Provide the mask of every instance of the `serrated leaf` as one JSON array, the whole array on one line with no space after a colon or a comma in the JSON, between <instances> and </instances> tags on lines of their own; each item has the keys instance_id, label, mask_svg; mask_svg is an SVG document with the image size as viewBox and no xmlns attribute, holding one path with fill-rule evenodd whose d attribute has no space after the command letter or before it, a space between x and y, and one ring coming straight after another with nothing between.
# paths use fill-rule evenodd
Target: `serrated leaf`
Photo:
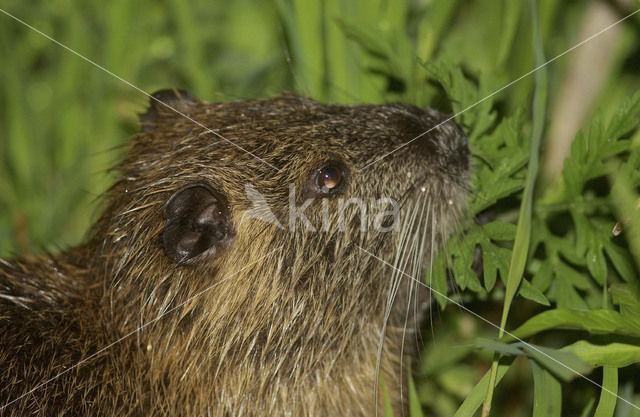
<instances>
[{"instance_id":1,"label":"serrated leaf","mask_svg":"<svg viewBox=\"0 0 640 417\"><path fill-rule=\"evenodd\" d=\"M494 287L497 276L497 271L500 271L501 278L504 280L508 272L509 261L511 253L508 249L500 247L491 242L490 237L500 240L512 238L512 233L515 229L515 225L498 222L492 222L482 227L481 232L483 236L478 240L478 244L481 246L483 258L482 259L485 288L488 292ZM494 223L487 231L485 226Z\"/></svg>"},{"instance_id":2,"label":"serrated leaf","mask_svg":"<svg viewBox=\"0 0 640 417\"><path fill-rule=\"evenodd\" d=\"M604 240L604 249L607 256L619 274L621 278L627 282L635 281L635 273L633 263L628 253L624 250L609 240Z\"/></svg>"},{"instance_id":3,"label":"serrated leaf","mask_svg":"<svg viewBox=\"0 0 640 417\"><path fill-rule=\"evenodd\" d=\"M556 266L556 276L560 279L565 280L573 286L581 290L588 290L593 286L589 280L589 277L577 271L564 262L559 262Z\"/></svg>"},{"instance_id":4,"label":"serrated leaf","mask_svg":"<svg viewBox=\"0 0 640 417\"><path fill-rule=\"evenodd\" d=\"M492 244L489 242L485 242L481 245L483 257L482 267L483 265L483 274L484 286L488 293L493 289L497 278L497 266L495 261L493 257L489 255L491 251Z\"/></svg>"},{"instance_id":5,"label":"serrated leaf","mask_svg":"<svg viewBox=\"0 0 640 417\"><path fill-rule=\"evenodd\" d=\"M640 267L640 214L640 198L637 194L635 185L630 182L630 172L632 168L629 164L625 164L615 176L611 190L610 196L617 209L617 214L624 224L625 237L629 245L629 249L633 257L636 262L636 266Z\"/></svg>"},{"instance_id":6,"label":"serrated leaf","mask_svg":"<svg viewBox=\"0 0 640 417\"><path fill-rule=\"evenodd\" d=\"M568 198L572 199L581 194L583 184L578 162L576 160L568 158L564 160L562 174L565 184L565 192ZM580 139L581 131L575 136L574 142Z\"/></svg>"},{"instance_id":7,"label":"serrated leaf","mask_svg":"<svg viewBox=\"0 0 640 417\"><path fill-rule=\"evenodd\" d=\"M501 280L504 284L506 282L506 278L508 275L510 256L511 258L511 251L505 248L494 246L494 251Z\"/></svg>"},{"instance_id":8,"label":"serrated leaf","mask_svg":"<svg viewBox=\"0 0 640 417\"><path fill-rule=\"evenodd\" d=\"M385 41L387 38L381 31L374 27L367 26L351 19L339 18L337 22L344 32L346 36L356 41L370 54L383 60L387 60L392 54L390 47Z\"/></svg>"},{"instance_id":9,"label":"serrated leaf","mask_svg":"<svg viewBox=\"0 0 640 417\"><path fill-rule=\"evenodd\" d=\"M413 87L414 55L410 42L406 36L401 36L392 29L384 30L376 25L366 24L362 21L351 19L344 17L339 17L336 21L346 36L355 41L374 59L374 63L369 67L370 71L378 72L401 80L407 84L408 88Z\"/></svg>"},{"instance_id":10,"label":"serrated leaf","mask_svg":"<svg viewBox=\"0 0 640 417\"><path fill-rule=\"evenodd\" d=\"M556 290L555 297L558 308L563 309L568 309L584 311L589 309L585 301L575 289L567 275L560 272L555 273L556 278L554 284ZM561 262L558 266L563 265Z\"/></svg>"},{"instance_id":11,"label":"serrated leaf","mask_svg":"<svg viewBox=\"0 0 640 417\"><path fill-rule=\"evenodd\" d=\"M607 143L607 146L605 146L601 155L603 159L628 151L631 145L630 140L617 140L619 141Z\"/></svg>"},{"instance_id":12,"label":"serrated leaf","mask_svg":"<svg viewBox=\"0 0 640 417\"><path fill-rule=\"evenodd\" d=\"M509 196L522 189L524 185L523 181L519 179L513 179L505 178L500 174L496 174L492 179L490 175L484 176L487 180L486 188L485 186L475 195L470 204L471 212L475 214L479 213L494 204L501 199Z\"/></svg>"},{"instance_id":13,"label":"serrated leaf","mask_svg":"<svg viewBox=\"0 0 640 417\"><path fill-rule=\"evenodd\" d=\"M606 278L607 270L607 266L602 249L602 245L597 247L592 247L587 251L586 258L586 264L588 269L591 274L596 280L600 285L604 285Z\"/></svg>"},{"instance_id":14,"label":"serrated leaf","mask_svg":"<svg viewBox=\"0 0 640 417\"><path fill-rule=\"evenodd\" d=\"M545 261L534 275L530 283L540 291L544 293L549 287L551 283L552 277L552 263L549 261Z\"/></svg>"},{"instance_id":15,"label":"serrated leaf","mask_svg":"<svg viewBox=\"0 0 640 417\"><path fill-rule=\"evenodd\" d=\"M577 256L581 257L584 256L588 246L588 243L591 237L591 228L588 219L581 213L579 213L572 209L571 213L575 228L576 232L575 252Z\"/></svg>"},{"instance_id":16,"label":"serrated leaf","mask_svg":"<svg viewBox=\"0 0 640 417\"><path fill-rule=\"evenodd\" d=\"M636 92L633 96L625 99L620 107L618 108L607 126L606 135L611 138L616 138L624 135L634 129L639 124L640 108L640 92Z\"/></svg>"},{"instance_id":17,"label":"serrated leaf","mask_svg":"<svg viewBox=\"0 0 640 417\"><path fill-rule=\"evenodd\" d=\"M511 223L507 223L500 221L493 221L483 225L483 229L490 239L495 240L514 240L516 231L516 226Z\"/></svg>"},{"instance_id":18,"label":"serrated leaf","mask_svg":"<svg viewBox=\"0 0 640 417\"><path fill-rule=\"evenodd\" d=\"M496 112L492 110L492 103L487 102L488 93L491 92L486 83L487 78L481 77L480 80L480 85L476 97L473 97L472 102L467 105L462 111L466 112L471 106L478 107L476 111L477 116L474 120L473 126L468 135L470 141L480 137L491 128L495 122L497 116Z\"/></svg>"},{"instance_id":19,"label":"serrated leaf","mask_svg":"<svg viewBox=\"0 0 640 417\"><path fill-rule=\"evenodd\" d=\"M514 174L519 171L526 166L529 158L528 152L523 148L516 148L510 152L509 158L504 160L499 161L499 164L495 167L495 171L500 174L504 176L509 176Z\"/></svg>"},{"instance_id":20,"label":"serrated leaf","mask_svg":"<svg viewBox=\"0 0 640 417\"><path fill-rule=\"evenodd\" d=\"M464 290L464 289L468 288L475 292L482 292L483 288L476 274L471 267L473 262L473 256L475 249L475 245L473 237L467 236L465 240L457 239L450 245L450 251L453 256L453 270L455 279L460 288Z\"/></svg>"},{"instance_id":21,"label":"serrated leaf","mask_svg":"<svg viewBox=\"0 0 640 417\"><path fill-rule=\"evenodd\" d=\"M632 284L613 284L610 288L610 293L614 304L619 306L621 314L632 319L635 318L640 317L640 289L638 285L634 283Z\"/></svg>"},{"instance_id":22,"label":"serrated leaf","mask_svg":"<svg viewBox=\"0 0 640 417\"><path fill-rule=\"evenodd\" d=\"M518 294L524 298L528 299L542 305L550 306L550 302L544 295L542 292L532 285L525 279L522 279L521 285L519 289Z\"/></svg>"},{"instance_id":23,"label":"serrated leaf","mask_svg":"<svg viewBox=\"0 0 640 417\"><path fill-rule=\"evenodd\" d=\"M447 275L444 255L438 255L433 262L432 269L427 270L426 284L430 286L436 291L431 292L442 309L447 305L448 301L445 295L448 295Z\"/></svg>"},{"instance_id":24,"label":"serrated leaf","mask_svg":"<svg viewBox=\"0 0 640 417\"><path fill-rule=\"evenodd\" d=\"M627 99L619 108L605 129L602 117L598 114L593 118L587 131L582 130L577 133L571 145L570 157L564 161L562 175L565 183L566 199L572 202L581 195L583 187L589 180L606 175L611 171L611 167L605 166L604 159L628 150L629 142L620 138L638 125L639 94L636 93L631 99ZM584 242L580 241L579 246Z\"/></svg>"},{"instance_id":25,"label":"serrated leaf","mask_svg":"<svg viewBox=\"0 0 640 417\"><path fill-rule=\"evenodd\" d=\"M557 250L564 258L573 264L582 266L585 262L584 259L584 255L577 255L575 245L572 244L571 240L559 238L554 236L550 236L548 240L549 245L553 250Z\"/></svg>"},{"instance_id":26,"label":"serrated leaf","mask_svg":"<svg viewBox=\"0 0 640 417\"><path fill-rule=\"evenodd\" d=\"M476 87L473 83L464 76L460 68L445 64L444 62L422 62L421 64L431 78L440 84L450 98L452 107L455 115L458 115L459 121L462 125L467 127L468 135L471 143L491 126L492 126L496 118L496 113L492 110L493 102L488 95L486 82L481 77L480 86Z\"/></svg>"}]
</instances>

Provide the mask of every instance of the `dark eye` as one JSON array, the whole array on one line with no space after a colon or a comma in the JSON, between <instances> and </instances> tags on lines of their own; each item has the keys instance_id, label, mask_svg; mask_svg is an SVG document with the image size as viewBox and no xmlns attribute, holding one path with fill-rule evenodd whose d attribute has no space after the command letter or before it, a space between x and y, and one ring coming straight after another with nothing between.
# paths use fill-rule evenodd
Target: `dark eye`
<instances>
[{"instance_id":1,"label":"dark eye","mask_svg":"<svg viewBox=\"0 0 640 417\"><path fill-rule=\"evenodd\" d=\"M342 181L342 172L338 167L330 165L322 168L319 170L316 179L316 184L318 188L322 191L329 192L339 187Z\"/></svg>"},{"instance_id":2,"label":"dark eye","mask_svg":"<svg viewBox=\"0 0 640 417\"><path fill-rule=\"evenodd\" d=\"M342 163L335 162L331 162L324 165L320 168L311 173L307 187L311 195L320 196L325 196L339 192L345 187L347 176L347 170Z\"/></svg>"}]
</instances>

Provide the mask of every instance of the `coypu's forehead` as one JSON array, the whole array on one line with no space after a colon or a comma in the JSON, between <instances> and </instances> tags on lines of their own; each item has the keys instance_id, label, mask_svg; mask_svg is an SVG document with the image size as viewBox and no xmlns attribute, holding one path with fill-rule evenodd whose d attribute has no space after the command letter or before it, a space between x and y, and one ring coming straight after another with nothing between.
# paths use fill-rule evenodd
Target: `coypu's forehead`
<instances>
[{"instance_id":1,"label":"coypu's forehead","mask_svg":"<svg viewBox=\"0 0 640 417\"><path fill-rule=\"evenodd\" d=\"M403 104L350 106L342 105L325 105L304 97L292 95L285 95L270 99L219 103L207 103L194 100L179 108L187 117L165 109L163 116L156 120L157 127L143 141L152 139L156 148L163 148L168 144L173 149L186 147L199 153L217 158L231 157L245 159L247 155L279 167L286 165L292 157L303 158L315 158L318 154L338 155L357 165L364 166L393 151L393 156L386 158L388 163L400 158L405 164L409 161L451 164L450 159L456 155L463 158L457 163L467 164L468 152L466 140L458 127L437 112Z\"/></svg>"},{"instance_id":2,"label":"coypu's forehead","mask_svg":"<svg viewBox=\"0 0 640 417\"><path fill-rule=\"evenodd\" d=\"M416 107L402 104L349 106L345 105L325 105L304 97L294 96L280 96L273 99L202 105L204 124L208 127L223 135L234 137L240 142L262 144L265 140L271 143L271 149L277 150L283 141L277 139L287 138L287 143L296 143L318 147L339 145L344 150L353 149L367 154L391 150L430 130L445 118L431 110L423 110ZM436 132L428 132L426 136L436 137Z\"/></svg>"}]
</instances>

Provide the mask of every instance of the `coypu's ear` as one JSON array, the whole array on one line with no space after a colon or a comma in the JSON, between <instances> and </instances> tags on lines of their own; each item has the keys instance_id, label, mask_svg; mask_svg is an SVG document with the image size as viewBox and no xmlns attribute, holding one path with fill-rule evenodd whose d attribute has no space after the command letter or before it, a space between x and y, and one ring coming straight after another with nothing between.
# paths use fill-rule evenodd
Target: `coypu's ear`
<instances>
[{"instance_id":1,"label":"coypu's ear","mask_svg":"<svg viewBox=\"0 0 640 417\"><path fill-rule=\"evenodd\" d=\"M149 107L145 113L140 115L140 120L143 132L148 132L154 130L159 120L166 115L177 114L173 109L181 113L186 113L192 105L196 104L199 100L194 96L184 90L172 89L165 89L157 91L151 95Z\"/></svg>"},{"instance_id":2,"label":"coypu's ear","mask_svg":"<svg viewBox=\"0 0 640 417\"><path fill-rule=\"evenodd\" d=\"M230 244L235 235L230 216L230 209L224 196L217 192L209 186L203 183L195 183L182 188L173 195L165 205L164 216L166 222L163 232L163 244L166 255L176 263L185 263L206 252L211 256Z\"/></svg>"}]
</instances>

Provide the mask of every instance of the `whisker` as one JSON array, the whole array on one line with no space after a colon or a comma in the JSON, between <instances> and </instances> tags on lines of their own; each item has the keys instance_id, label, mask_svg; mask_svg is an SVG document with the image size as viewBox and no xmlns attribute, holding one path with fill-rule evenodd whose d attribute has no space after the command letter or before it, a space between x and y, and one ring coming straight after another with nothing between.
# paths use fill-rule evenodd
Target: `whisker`
<instances>
[{"instance_id":1,"label":"whisker","mask_svg":"<svg viewBox=\"0 0 640 417\"><path fill-rule=\"evenodd\" d=\"M421 203L420 217L418 219L418 225L414 231L413 237L411 240L411 246L407 256L407 262L410 258L413 263L408 265L412 276L416 276L416 271L421 270L418 262L420 257L418 240L420 235L422 221L424 217L424 210L426 199L426 197L423 197L416 202L416 207L415 214L417 214L419 204ZM403 401L403 361L406 332L409 314L411 306L411 297L416 286L415 281L408 283L407 305L404 322L401 340L400 355L400 400ZM404 416L404 408L402 411Z\"/></svg>"},{"instance_id":2,"label":"whisker","mask_svg":"<svg viewBox=\"0 0 640 417\"><path fill-rule=\"evenodd\" d=\"M423 207L423 212L422 217L424 220L424 229L422 232L422 237L419 251L418 270L415 277L419 279L422 274L422 268L424 259L427 236L429 233L429 217L431 213L431 199L429 190L426 191L424 199L427 207L426 218L424 215L424 204ZM414 295L415 299L414 304L414 320L416 349L419 350L420 344L418 338L421 338L420 333L418 319L418 295L417 282L413 282L416 287ZM429 294L429 307L431 304L431 291Z\"/></svg>"},{"instance_id":3,"label":"whisker","mask_svg":"<svg viewBox=\"0 0 640 417\"><path fill-rule=\"evenodd\" d=\"M430 260L429 287L429 296L431 300L433 296L433 265L435 246L435 215L434 213L435 209L431 209L431 237L430 256ZM433 312L432 303L429 306L429 312L430 328L432 335L432 339L435 343L436 340L433 322Z\"/></svg>"},{"instance_id":4,"label":"whisker","mask_svg":"<svg viewBox=\"0 0 640 417\"><path fill-rule=\"evenodd\" d=\"M374 398L377 405L378 389L378 382L380 375L380 369L384 339L392 307L402 275L395 271L403 270L406 260L405 248L407 243L407 235L412 228L416 218L417 210L417 201L416 204L407 208L409 211L403 221L402 229L398 238L395 258L394 261L394 271L391 276L389 292L386 305L382 328L380 334L377 352L376 365L376 379L374 382ZM376 405L376 417L378 414L378 408Z\"/></svg>"}]
</instances>

